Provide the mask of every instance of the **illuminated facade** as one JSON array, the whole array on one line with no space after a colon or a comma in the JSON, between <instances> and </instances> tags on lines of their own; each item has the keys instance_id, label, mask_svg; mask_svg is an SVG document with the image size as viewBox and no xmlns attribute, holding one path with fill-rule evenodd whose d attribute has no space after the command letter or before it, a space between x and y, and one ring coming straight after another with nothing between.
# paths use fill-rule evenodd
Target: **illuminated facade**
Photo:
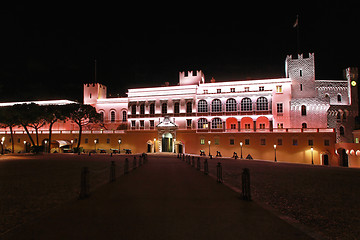
<instances>
[{"instance_id":1,"label":"illuminated facade","mask_svg":"<svg viewBox=\"0 0 360 240\"><path fill-rule=\"evenodd\" d=\"M93 105L102 114L105 129L135 131L157 131L160 124L166 116L175 125L177 130L172 132L172 139L176 139L176 132L186 130L193 130L197 133L235 133L270 132L286 132L291 131L308 132L331 131L335 129L337 142L352 142L352 132L354 125L354 118L358 115L357 96L357 85L351 86L351 76L346 80L315 80L315 68L314 53L305 58L302 54L294 58L288 55L285 62L285 78L218 82L213 79L209 82L205 82L204 74L200 71L180 72L178 86L171 86L129 89L127 98L106 98L106 87L97 83L84 85L84 103ZM162 151L162 135L165 131L158 131L159 146L158 151Z\"/></svg>"},{"instance_id":2,"label":"illuminated facade","mask_svg":"<svg viewBox=\"0 0 360 240\"><path fill-rule=\"evenodd\" d=\"M353 73L354 69L347 69L347 80L316 80L314 54L310 54L305 57L301 54L295 57L287 56L285 62L285 78L216 82L213 78L206 83L203 71L180 72L178 86L170 86L129 89L126 97L118 98L107 98L107 87L99 83L84 84L84 104L93 105L102 116L102 124L93 126L84 131L84 139L82 145L88 150L92 150L94 141L97 140L97 147L105 149L120 148L117 140L121 139L122 148L128 148L136 152L183 152L199 154L200 149L215 155L218 150L225 156L231 156L235 151L240 155L240 141L243 145L241 149L245 157L249 154L256 159L273 159L275 144L278 161L288 161L304 163L310 163L310 150L316 164L347 165L336 150L336 143L353 142L352 133L358 113L357 88L356 77ZM69 123L61 125L53 135L61 139L77 141L77 132L76 125ZM355 165L360 165L360 159Z\"/></svg>"}]
</instances>

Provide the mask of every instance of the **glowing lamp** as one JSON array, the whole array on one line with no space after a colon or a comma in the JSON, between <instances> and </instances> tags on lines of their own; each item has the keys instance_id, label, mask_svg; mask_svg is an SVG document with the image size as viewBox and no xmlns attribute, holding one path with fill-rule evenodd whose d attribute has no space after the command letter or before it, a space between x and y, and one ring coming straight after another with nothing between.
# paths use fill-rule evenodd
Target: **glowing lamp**
<instances>
[{"instance_id":1,"label":"glowing lamp","mask_svg":"<svg viewBox=\"0 0 360 240\"><path fill-rule=\"evenodd\" d=\"M352 82L351 80L351 84L354 88L355 87L357 83L355 83L357 82L353 80Z\"/></svg>"}]
</instances>

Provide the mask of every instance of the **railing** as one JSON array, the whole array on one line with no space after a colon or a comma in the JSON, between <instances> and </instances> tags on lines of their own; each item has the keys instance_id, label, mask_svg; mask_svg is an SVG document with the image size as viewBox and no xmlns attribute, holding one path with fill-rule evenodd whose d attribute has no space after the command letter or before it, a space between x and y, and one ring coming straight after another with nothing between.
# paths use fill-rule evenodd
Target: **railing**
<instances>
[{"instance_id":1,"label":"railing","mask_svg":"<svg viewBox=\"0 0 360 240\"><path fill-rule=\"evenodd\" d=\"M332 128L278 128L268 129L270 128L263 129L257 128L259 129L225 129L221 128L215 129L193 129L198 133L212 133L217 132L224 133L222 132L231 133L239 133L237 132L246 133L251 133L255 132L259 133L263 132L292 133L315 133L319 132L323 133L327 132L331 133L336 131ZM124 134L126 130L83 130L81 134ZM51 134L79 134L79 130L54 130ZM128 129L134 131L155 130L154 126L153 128L147 129L140 128L134 129ZM26 131L19 130L15 130L12 134L27 134ZM49 130L44 130L42 131L38 131L39 134L49 134ZM0 131L0 134L11 134L11 131ZM188 130L192 128L185 127L183 128L178 128L178 130ZM29 131L30 134L35 134L35 131Z\"/></svg>"},{"instance_id":2,"label":"railing","mask_svg":"<svg viewBox=\"0 0 360 240\"><path fill-rule=\"evenodd\" d=\"M206 112L202 112L182 113L164 113L148 114L132 114L128 115L129 120L130 119L137 118L144 118L148 117L155 118L168 116L171 117L177 117L194 116L198 117L207 116L216 116L243 115L269 115L273 114L271 109L263 111L263 110L242 111L230 111L210 112L212 111ZM107 121L104 123L115 123L119 121L117 121L113 122Z\"/></svg>"}]
</instances>

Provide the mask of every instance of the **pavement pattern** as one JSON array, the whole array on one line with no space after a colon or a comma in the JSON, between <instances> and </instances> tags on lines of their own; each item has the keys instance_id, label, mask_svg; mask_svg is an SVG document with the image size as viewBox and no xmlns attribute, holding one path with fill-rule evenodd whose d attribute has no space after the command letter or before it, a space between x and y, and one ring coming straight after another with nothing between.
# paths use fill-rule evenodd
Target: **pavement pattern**
<instances>
[{"instance_id":1,"label":"pavement pattern","mask_svg":"<svg viewBox=\"0 0 360 240\"><path fill-rule=\"evenodd\" d=\"M74 200L48 212L30 223L21 225L1 237L6 240L15 239L104 239L208 239L313 239L307 235L263 208L254 202L248 202L241 200L239 194L193 168L179 159L160 156L149 156L149 162L126 175L118 178L115 182L107 184L93 192L89 198L82 200Z\"/></svg>"}]
</instances>

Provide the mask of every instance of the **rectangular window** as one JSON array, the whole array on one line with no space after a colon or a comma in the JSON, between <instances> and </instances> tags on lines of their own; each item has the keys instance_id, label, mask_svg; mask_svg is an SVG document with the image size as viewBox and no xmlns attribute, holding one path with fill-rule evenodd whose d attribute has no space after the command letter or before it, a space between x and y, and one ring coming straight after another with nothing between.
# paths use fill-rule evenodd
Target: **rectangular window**
<instances>
[{"instance_id":1,"label":"rectangular window","mask_svg":"<svg viewBox=\"0 0 360 240\"><path fill-rule=\"evenodd\" d=\"M283 123L278 123L277 126L277 128L282 129L283 129Z\"/></svg>"},{"instance_id":2,"label":"rectangular window","mask_svg":"<svg viewBox=\"0 0 360 240\"><path fill-rule=\"evenodd\" d=\"M110 138L107 138L107 141L106 141L108 145L110 142Z\"/></svg>"},{"instance_id":3,"label":"rectangular window","mask_svg":"<svg viewBox=\"0 0 360 240\"><path fill-rule=\"evenodd\" d=\"M260 129L265 129L265 123L260 123L259 126Z\"/></svg>"},{"instance_id":4,"label":"rectangular window","mask_svg":"<svg viewBox=\"0 0 360 240\"><path fill-rule=\"evenodd\" d=\"M245 124L245 129L250 129L250 124Z\"/></svg>"},{"instance_id":5,"label":"rectangular window","mask_svg":"<svg viewBox=\"0 0 360 240\"><path fill-rule=\"evenodd\" d=\"M245 145L250 145L250 139L245 139Z\"/></svg>"},{"instance_id":6,"label":"rectangular window","mask_svg":"<svg viewBox=\"0 0 360 240\"><path fill-rule=\"evenodd\" d=\"M283 103L277 103L277 112L278 114L282 114L283 112Z\"/></svg>"},{"instance_id":7,"label":"rectangular window","mask_svg":"<svg viewBox=\"0 0 360 240\"><path fill-rule=\"evenodd\" d=\"M280 146L284 143L283 142L281 138L278 138L277 141L277 145Z\"/></svg>"},{"instance_id":8,"label":"rectangular window","mask_svg":"<svg viewBox=\"0 0 360 240\"><path fill-rule=\"evenodd\" d=\"M150 120L150 127L153 128L154 126L154 120Z\"/></svg>"},{"instance_id":9,"label":"rectangular window","mask_svg":"<svg viewBox=\"0 0 360 240\"><path fill-rule=\"evenodd\" d=\"M19 137L17 140L17 141L19 144L21 140L20 139Z\"/></svg>"},{"instance_id":10,"label":"rectangular window","mask_svg":"<svg viewBox=\"0 0 360 240\"><path fill-rule=\"evenodd\" d=\"M136 126L136 122L137 121L133 120L131 122L131 127L135 127Z\"/></svg>"},{"instance_id":11,"label":"rectangular window","mask_svg":"<svg viewBox=\"0 0 360 240\"><path fill-rule=\"evenodd\" d=\"M309 139L308 141L308 145L311 146L313 146L313 139Z\"/></svg>"},{"instance_id":12,"label":"rectangular window","mask_svg":"<svg viewBox=\"0 0 360 240\"><path fill-rule=\"evenodd\" d=\"M230 88L230 92L235 92L235 88Z\"/></svg>"},{"instance_id":13,"label":"rectangular window","mask_svg":"<svg viewBox=\"0 0 360 240\"><path fill-rule=\"evenodd\" d=\"M276 93L282 93L283 92L282 87L282 85L277 85L276 88Z\"/></svg>"},{"instance_id":14,"label":"rectangular window","mask_svg":"<svg viewBox=\"0 0 360 240\"><path fill-rule=\"evenodd\" d=\"M140 127L143 128L144 128L144 120L140 120Z\"/></svg>"},{"instance_id":15,"label":"rectangular window","mask_svg":"<svg viewBox=\"0 0 360 240\"><path fill-rule=\"evenodd\" d=\"M291 145L296 146L298 145L298 140L297 139L293 139L293 144Z\"/></svg>"},{"instance_id":16,"label":"rectangular window","mask_svg":"<svg viewBox=\"0 0 360 240\"><path fill-rule=\"evenodd\" d=\"M88 142L88 138L85 138L85 142L87 145Z\"/></svg>"},{"instance_id":17,"label":"rectangular window","mask_svg":"<svg viewBox=\"0 0 360 240\"><path fill-rule=\"evenodd\" d=\"M230 125L231 129L236 129L236 124L232 124Z\"/></svg>"},{"instance_id":18,"label":"rectangular window","mask_svg":"<svg viewBox=\"0 0 360 240\"><path fill-rule=\"evenodd\" d=\"M188 119L186 120L187 124L187 127L190 128L191 128L192 124L192 119Z\"/></svg>"},{"instance_id":19,"label":"rectangular window","mask_svg":"<svg viewBox=\"0 0 360 240\"><path fill-rule=\"evenodd\" d=\"M200 140L200 144L203 145L205 144L205 139L201 138Z\"/></svg>"},{"instance_id":20,"label":"rectangular window","mask_svg":"<svg viewBox=\"0 0 360 240\"><path fill-rule=\"evenodd\" d=\"M219 145L220 143L219 138L216 138L214 139L215 145Z\"/></svg>"},{"instance_id":21,"label":"rectangular window","mask_svg":"<svg viewBox=\"0 0 360 240\"><path fill-rule=\"evenodd\" d=\"M266 145L266 139L262 138L261 140L260 138L260 145Z\"/></svg>"},{"instance_id":22,"label":"rectangular window","mask_svg":"<svg viewBox=\"0 0 360 240\"><path fill-rule=\"evenodd\" d=\"M264 91L264 86L260 86L259 89L259 91Z\"/></svg>"},{"instance_id":23,"label":"rectangular window","mask_svg":"<svg viewBox=\"0 0 360 240\"><path fill-rule=\"evenodd\" d=\"M249 92L249 87L245 87L244 90L245 92Z\"/></svg>"},{"instance_id":24,"label":"rectangular window","mask_svg":"<svg viewBox=\"0 0 360 240\"><path fill-rule=\"evenodd\" d=\"M221 93L221 89L217 89L217 93Z\"/></svg>"},{"instance_id":25,"label":"rectangular window","mask_svg":"<svg viewBox=\"0 0 360 240\"><path fill-rule=\"evenodd\" d=\"M326 139L324 141L324 146L330 146L330 140ZM357 141L357 143L358 143L358 142Z\"/></svg>"},{"instance_id":26,"label":"rectangular window","mask_svg":"<svg viewBox=\"0 0 360 240\"><path fill-rule=\"evenodd\" d=\"M234 139L230 139L230 143L228 144L233 145L234 145L234 141L235 143Z\"/></svg>"},{"instance_id":27,"label":"rectangular window","mask_svg":"<svg viewBox=\"0 0 360 240\"><path fill-rule=\"evenodd\" d=\"M208 94L208 90L203 90L204 95L205 94Z\"/></svg>"}]
</instances>

